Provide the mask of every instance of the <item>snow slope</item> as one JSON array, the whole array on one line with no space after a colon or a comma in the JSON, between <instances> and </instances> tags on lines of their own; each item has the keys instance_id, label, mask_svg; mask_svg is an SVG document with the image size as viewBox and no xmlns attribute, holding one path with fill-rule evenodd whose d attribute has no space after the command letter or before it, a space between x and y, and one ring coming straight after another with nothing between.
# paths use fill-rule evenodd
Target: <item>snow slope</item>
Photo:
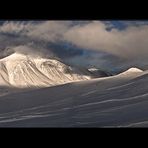
<instances>
[{"instance_id":1,"label":"snow slope","mask_svg":"<svg viewBox=\"0 0 148 148\"><path fill-rule=\"evenodd\" d=\"M3 86L12 86L21 88L34 87L44 87L62 84L75 81L86 80L91 79L93 75L91 72L86 69L82 69L74 67L71 67L57 60L53 59L47 59L36 57L20 54L18 53L14 53L0 60L0 85Z\"/></svg>"},{"instance_id":2,"label":"snow slope","mask_svg":"<svg viewBox=\"0 0 148 148\"><path fill-rule=\"evenodd\" d=\"M136 69L133 70L131 69L121 74L114 76L84 81L74 82L62 85L52 87L39 89L26 92L21 92L13 94L0 97L0 127L117 127L148 126L148 84L148 72L143 72Z\"/></svg>"},{"instance_id":3,"label":"snow slope","mask_svg":"<svg viewBox=\"0 0 148 148\"><path fill-rule=\"evenodd\" d=\"M143 71L136 68L131 68L124 72L114 76L92 79L92 69L90 73L88 70L68 66L54 59L44 59L15 53L0 60L0 127L144 127L148 127L148 84L148 71ZM31 89L17 89L22 88L35 87L46 87L33 90ZM10 86L14 89L9 89ZM52 85L54 87L47 87Z\"/></svg>"}]
</instances>

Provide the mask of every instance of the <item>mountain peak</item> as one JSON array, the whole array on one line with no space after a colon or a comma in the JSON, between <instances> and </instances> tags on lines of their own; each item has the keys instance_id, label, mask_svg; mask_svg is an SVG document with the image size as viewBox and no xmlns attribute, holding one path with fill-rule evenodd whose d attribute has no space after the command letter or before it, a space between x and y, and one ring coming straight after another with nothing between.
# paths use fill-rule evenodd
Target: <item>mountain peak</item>
<instances>
[{"instance_id":1,"label":"mountain peak","mask_svg":"<svg viewBox=\"0 0 148 148\"><path fill-rule=\"evenodd\" d=\"M135 67L131 67L133 68L129 68L126 72L144 72L142 70Z\"/></svg>"},{"instance_id":2,"label":"mountain peak","mask_svg":"<svg viewBox=\"0 0 148 148\"><path fill-rule=\"evenodd\" d=\"M1 59L0 60L1 61L14 60L24 59L28 57L27 56L23 54L15 52L16 53L13 53L10 55Z\"/></svg>"}]
</instances>

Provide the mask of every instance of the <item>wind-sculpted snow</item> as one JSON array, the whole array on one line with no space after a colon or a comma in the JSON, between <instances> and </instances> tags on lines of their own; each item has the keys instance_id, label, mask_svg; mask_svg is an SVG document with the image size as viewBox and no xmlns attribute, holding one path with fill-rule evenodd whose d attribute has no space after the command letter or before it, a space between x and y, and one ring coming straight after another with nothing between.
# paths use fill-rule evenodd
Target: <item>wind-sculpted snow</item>
<instances>
[{"instance_id":1,"label":"wind-sculpted snow","mask_svg":"<svg viewBox=\"0 0 148 148\"><path fill-rule=\"evenodd\" d=\"M137 69L131 69L119 75L103 78L99 78L95 79L76 82L45 88L23 92L19 92L8 95L2 96L0 98L0 127L139 127L148 126L148 84L148 77L147 72L143 72Z\"/></svg>"}]
</instances>

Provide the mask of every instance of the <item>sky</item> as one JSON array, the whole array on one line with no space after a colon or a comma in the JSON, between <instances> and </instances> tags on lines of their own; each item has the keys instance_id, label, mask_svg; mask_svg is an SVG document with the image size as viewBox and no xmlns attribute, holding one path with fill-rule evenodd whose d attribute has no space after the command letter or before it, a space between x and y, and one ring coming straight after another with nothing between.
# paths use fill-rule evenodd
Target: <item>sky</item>
<instances>
[{"instance_id":1,"label":"sky","mask_svg":"<svg viewBox=\"0 0 148 148\"><path fill-rule=\"evenodd\" d=\"M56 58L68 64L86 67L87 68L94 67L106 70L112 72L116 72L123 71L131 67L136 67L140 68L144 70L148 69L148 20L140 21L136 20L134 21L126 20L128 21L116 20L106 20L98 21L100 20L82 21L53 21L0 21L0 59L10 54L15 51L21 53L26 54L30 54L34 56L39 56L52 58Z\"/></svg>"}]
</instances>

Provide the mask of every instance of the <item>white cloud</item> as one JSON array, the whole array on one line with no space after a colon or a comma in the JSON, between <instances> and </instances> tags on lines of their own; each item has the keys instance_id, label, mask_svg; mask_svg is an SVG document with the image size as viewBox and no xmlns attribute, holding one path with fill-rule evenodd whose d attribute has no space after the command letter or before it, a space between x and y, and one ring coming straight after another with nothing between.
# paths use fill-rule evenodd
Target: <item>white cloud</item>
<instances>
[{"instance_id":1,"label":"white cloud","mask_svg":"<svg viewBox=\"0 0 148 148\"><path fill-rule=\"evenodd\" d=\"M95 21L90 23L83 26L76 26L70 29L65 33L64 38L66 40L80 47L96 50L104 51L120 56L127 58L136 58L141 56L143 57L147 57L148 51L148 25L136 26L130 26L123 30L112 29L111 31L107 31L106 28L107 26L103 23L99 21Z\"/></svg>"},{"instance_id":2,"label":"white cloud","mask_svg":"<svg viewBox=\"0 0 148 148\"><path fill-rule=\"evenodd\" d=\"M64 39L62 37L65 32L69 29L71 22L69 21L47 21L40 24L36 25L35 24L33 28L26 34L29 36L34 38L43 40L50 41L54 42L55 41Z\"/></svg>"},{"instance_id":3,"label":"white cloud","mask_svg":"<svg viewBox=\"0 0 148 148\"><path fill-rule=\"evenodd\" d=\"M17 22L13 21L9 21L11 22L7 21L1 26L0 27L0 32L3 33L7 33L11 34L15 33L16 34L20 33L24 33L30 30L32 25L30 24L32 23L27 22L29 23L25 24L21 22L15 21Z\"/></svg>"},{"instance_id":4,"label":"white cloud","mask_svg":"<svg viewBox=\"0 0 148 148\"><path fill-rule=\"evenodd\" d=\"M41 21L38 23L30 21L25 22L17 21L7 21L1 26L0 27L0 33L17 34L20 36L22 35L23 36L30 37L30 38L43 40L50 41L56 41L58 39L62 39L62 35L63 35L65 31L67 31L72 22L70 21Z\"/></svg>"}]
</instances>

